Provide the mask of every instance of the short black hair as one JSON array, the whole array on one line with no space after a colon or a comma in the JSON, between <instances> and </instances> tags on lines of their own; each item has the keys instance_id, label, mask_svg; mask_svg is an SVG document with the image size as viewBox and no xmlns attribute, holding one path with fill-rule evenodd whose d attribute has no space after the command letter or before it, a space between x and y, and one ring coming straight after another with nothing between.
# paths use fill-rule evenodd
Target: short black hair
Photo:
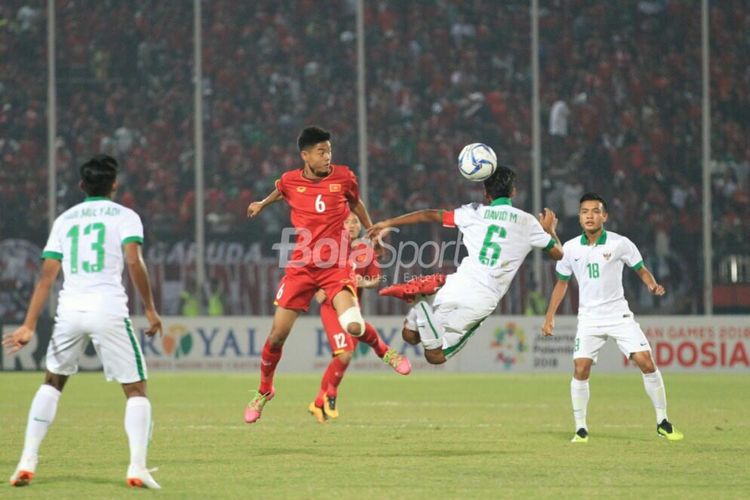
<instances>
[{"instance_id":1,"label":"short black hair","mask_svg":"<svg viewBox=\"0 0 750 500\"><path fill-rule=\"evenodd\" d=\"M510 198L513 192L515 186L516 176L515 172L506 166L498 165L494 173L484 181L484 185L486 192L493 200L502 197Z\"/></svg>"},{"instance_id":2,"label":"short black hair","mask_svg":"<svg viewBox=\"0 0 750 500\"><path fill-rule=\"evenodd\" d=\"M82 188L88 196L108 196L112 192L112 188L117 175L118 167L117 161L112 157L104 154L100 154L93 157L80 166L80 176L82 184Z\"/></svg>"},{"instance_id":3,"label":"short black hair","mask_svg":"<svg viewBox=\"0 0 750 500\"><path fill-rule=\"evenodd\" d=\"M606 202L603 197L596 193L591 192L587 192L580 198L579 204L581 204L585 201L596 201L601 202L605 212L608 211Z\"/></svg>"},{"instance_id":4,"label":"short black hair","mask_svg":"<svg viewBox=\"0 0 750 500\"><path fill-rule=\"evenodd\" d=\"M330 132L315 126L310 126L302 130L298 137L297 143L300 152L316 144L330 140L331 136Z\"/></svg>"}]
</instances>

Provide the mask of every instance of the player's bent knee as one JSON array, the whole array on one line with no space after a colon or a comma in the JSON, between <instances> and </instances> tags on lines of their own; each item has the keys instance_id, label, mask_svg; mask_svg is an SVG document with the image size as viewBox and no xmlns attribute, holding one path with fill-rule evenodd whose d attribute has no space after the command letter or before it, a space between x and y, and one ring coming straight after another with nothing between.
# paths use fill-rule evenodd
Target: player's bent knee
<instances>
[{"instance_id":1,"label":"player's bent knee","mask_svg":"<svg viewBox=\"0 0 750 500\"><path fill-rule=\"evenodd\" d=\"M44 384L49 385L61 392L62 392L68 377L67 375L61 375L46 371L45 376Z\"/></svg>"},{"instance_id":2,"label":"player's bent knee","mask_svg":"<svg viewBox=\"0 0 750 500\"><path fill-rule=\"evenodd\" d=\"M336 357L342 364L346 365L350 364L351 360L352 360L353 356L352 352L348 351L344 351L336 355Z\"/></svg>"},{"instance_id":3,"label":"player's bent knee","mask_svg":"<svg viewBox=\"0 0 750 500\"><path fill-rule=\"evenodd\" d=\"M402 333L402 337L405 343L412 345L418 345L420 341L419 333L417 331L406 328L403 328Z\"/></svg>"},{"instance_id":4,"label":"player's bent knee","mask_svg":"<svg viewBox=\"0 0 750 500\"><path fill-rule=\"evenodd\" d=\"M146 392L146 380L141 381L132 383L123 383L122 385L126 398L141 397L147 397Z\"/></svg>"},{"instance_id":5,"label":"player's bent knee","mask_svg":"<svg viewBox=\"0 0 750 500\"><path fill-rule=\"evenodd\" d=\"M437 365L438 364L442 364L446 362L446 358L441 349L432 349L428 350L425 350L425 358L428 363Z\"/></svg>"},{"instance_id":6,"label":"player's bent knee","mask_svg":"<svg viewBox=\"0 0 750 500\"><path fill-rule=\"evenodd\" d=\"M365 327L365 323L358 306L352 306L339 316L339 322L344 329L351 335L355 337L359 337L364 333Z\"/></svg>"}]
</instances>

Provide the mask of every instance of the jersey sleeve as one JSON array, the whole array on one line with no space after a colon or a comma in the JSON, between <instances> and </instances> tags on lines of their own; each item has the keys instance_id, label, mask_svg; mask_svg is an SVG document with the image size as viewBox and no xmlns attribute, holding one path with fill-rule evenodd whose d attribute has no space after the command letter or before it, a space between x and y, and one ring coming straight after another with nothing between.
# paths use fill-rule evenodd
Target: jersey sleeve
<instances>
[{"instance_id":1,"label":"jersey sleeve","mask_svg":"<svg viewBox=\"0 0 750 500\"><path fill-rule=\"evenodd\" d=\"M275 181L274 186L275 184L275 189L285 198L287 198L287 188L284 182L284 179L283 174L280 178Z\"/></svg>"},{"instance_id":2,"label":"jersey sleeve","mask_svg":"<svg viewBox=\"0 0 750 500\"><path fill-rule=\"evenodd\" d=\"M555 269L556 275L559 280L564 281L569 281L573 274L573 272L568 255L568 252L564 252L561 260L557 261Z\"/></svg>"},{"instance_id":3,"label":"jersey sleeve","mask_svg":"<svg viewBox=\"0 0 750 500\"><path fill-rule=\"evenodd\" d=\"M620 248L620 253L621 251L620 259L629 267L636 271L640 269L644 266L643 259L637 247L632 241L625 237L624 236Z\"/></svg>"},{"instance_id":4,"label":"jersey sleeve","mask_svg":"<svg viewBox=\"0 0 750 500\"><path fill-rule=\"evenodd\" d=\"M543 228L540 223L533 215L529 214L528 216L531 221L529 236L529 243L536 248L541 248L547 251L553 248L556 242Z\"/></svg>"},{"instance_id":5,"label":"jersey sleeve","mask_svg":"<svg viewBox=\"0 0 750 500\"><path fill-rule=\"evenodd\" d=\"M134 211L128 211L125 215L120 228L121 243L124 245L128 243L135 242L141 244L143 243L143 226L140 218Z\"/></svg>"},{"instance_id":6,"label":"jersey sleeve","mask_svg":"<svg viewBox=\"0 0 750 500\"><path fill-rule=\"evenodd\" d=\"M359 193L359 187L357 178L355 174L350 169L348 173L349 178L347 184L347 188L345 194L346 198L350 204L355 204L360 200Z\"/></svg>"},{"instance_id":7,"label":"jersey sleeve","mask_svg":"<svg viewBox=\"0 0 750 500\"><path fill-rule=\"evenodd\" d=\"M472 218L476 216L476 210L479 205L472 204L468 204L460 207L452 211L453 215L453 220L454 226L460 229L471 224Z\"/></svg>"},{"instance_id":8,"label":"jersey sleeve","mask_svg":"<svg viewBox=\"0 0 750 500\"><path fill-rule=\"evenodd\" d=\"M445 227L452 228L456 228L455 219L455 214L453 210L440 210L441 214L442 224Z\"/></svg>"},{"instance_id":9,"label":"jersey sleeve","mask_svg":"<svg viewBox=\"0 0 750 500\"><path fill-rule=\"evenodd\" d=\"M41 257L43 259L52 259L62 261L63 255L62 239L59 234L60 229L58 220L55 219L46 244L43 250Z\"/></svg>"}]
</instances>

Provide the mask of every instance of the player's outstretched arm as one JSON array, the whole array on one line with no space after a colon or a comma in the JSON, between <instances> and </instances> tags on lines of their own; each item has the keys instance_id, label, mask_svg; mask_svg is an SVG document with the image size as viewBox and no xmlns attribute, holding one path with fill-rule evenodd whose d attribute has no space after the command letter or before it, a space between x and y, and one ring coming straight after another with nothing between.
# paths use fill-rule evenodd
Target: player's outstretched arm
<instances>
[{"instance_id":1,"label":"player's outstretched arm","mask_svg":"<svg viewBox=\"0 0 750 500\"><path fill-rule=\"evenodd\" d=\"M2 343L11 355L24 347L30 341L34 334L39 316L48 297L51 288L56 280L61 268L61 261L49 258L44 260L39 280L36 285L29 304L23 325L13 332L8 334L3 337Z\"/></svg>"},{"instance_id":2,"label":"player's outstretched arm","mask_svg":"<svg viewBox=\"0 0 750 500\"><path fill-rule=\"evenodd\" d=\"M555 246L545 252L553 259L557 261L562 259L563 253L562 245L556 233L556 228L558 221L555 212L550 209L545 207L538 217L539 221L543 228L555 241Z\"/></svg>"},{"instance_id":3,"label":"player's outstretched arm","mask_svg":"<svg viewBox=\"0 0 750 500\"><path fill-rule=\"evenodd\" d=\"M414 224L424 222L433 222L442 223L442 210L434 209L424 209L381 221L371 226L367 232L369 238L373 240L377 239L381 232L391 227Z\"/></svg>"},{"instance_id":4,"label":"player's outstretched arm","mask_svg":"<svg viewBox=\"0 0 750 500\"><path fill-rule=\"evenodd\" d=\"M659 296L663 296L666 292L665 288L661 285L657 283L655 278L651 272L644 266L640 267L636 272L640 278L647 287L650 292L654 295Z\"/></svg>"},{"instance_id":5,"label":"player's outstretched arm","mask_svg":"<svg viewBox=\"0 0 750 500\"><path fill-rule=\"evenodd\" d=\"M554 325L555 325L554 318L558 308L566 294L568 286L568 282L563 280L558 280L552 292L542 328L542 332L544 336L549 336L553 335Z\"/></svg>"},{"instance_id":6,"label":"player's outstretched arm","mask_svg":"<svg viewBox=\"0 0 750 500\"><path fill-rule=\"evenodd\" d=\"M142 257L141 247L139 243L135 242L130 242L125 245L125 258L131 280L135 286L143 302L147 319L149 323L149 327L145 332L148 336L152 336L158 332L161 337L162 331L162 325L160 317L156 310L151 289L149 277L147 269Z\"/></svg>"},{"instance_id":7,"label":"player's outstretched arm","mask_svg":"<svg viewBox=\"0 0 750 500\"><path fill-rule=\"evenodd\" d=\"M247 210L247 218L253 218L260 214L263 210L267 206L277 201L279 201L283 198L282 194L278 191L275 187L272 192L262 200L258 202L253 202L248 205Z\"/></svg>"}]
</instances>

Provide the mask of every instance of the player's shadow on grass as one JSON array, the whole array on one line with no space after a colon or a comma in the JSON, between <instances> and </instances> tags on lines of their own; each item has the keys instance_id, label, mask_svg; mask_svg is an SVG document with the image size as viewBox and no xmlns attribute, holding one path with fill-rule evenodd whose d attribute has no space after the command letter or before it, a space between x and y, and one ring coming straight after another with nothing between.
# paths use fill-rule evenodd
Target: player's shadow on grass
<instances>
[{"instance_id":1,"label":"player's shadow on grass","mask_svg":"<svg viewBox=\"0 0 750 500\"><path fill-rule=\"evenodd\" d=\"M53 476L46 476L34 482L40 486L43 485L57 485L65 483L71 484L75 483L103 485L110 485L117 488L121 487L127 490L127 486L124 477L121 479L108 476L87 476L73 475ZM31 487L36 486L33 482Z\"/></svg>"},{"instance_id":2,"label":"player's shadow on grass","mask_svg":"<svg viewBox=\"0 0 750 500\"><path fill-rule=\"evenodd\" d=\"M635 437L631 435L628 436L610 433L606 432L598 432L594 435L590 437L589 444L594 441L618 440L633 441L650 441L651 439L647 436L639 436ZM529 433L531 434L549 436L554 436L556 441L562 441L569 442L573 436L573 432L563 432L533 431Z\"/></svg>"},{"instance_id":3,"label":"player's shadow on grass","mask_svg":"<svg viewBox=\"0 0 750 500\"><path fill-rule=\"evenodd\" d=\"M498 450L467 450L445 449L410 449L407 455L414 456L441 457L458 457L481 456L487 456L508 455L515 454L515 452ZM402 457L405 455L404 451L395 451L393 452L368 452L368 455L376 457Z\"/></svg>"}]
</instances>

